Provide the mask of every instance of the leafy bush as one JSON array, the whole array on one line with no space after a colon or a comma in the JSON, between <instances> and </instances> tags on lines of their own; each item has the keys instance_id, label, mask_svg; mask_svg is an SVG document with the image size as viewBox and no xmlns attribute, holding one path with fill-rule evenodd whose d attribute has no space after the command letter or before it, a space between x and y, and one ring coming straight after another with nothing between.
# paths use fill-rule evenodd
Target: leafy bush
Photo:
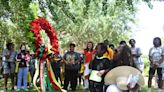
<instances>
[{"instance_id":1,"label":"leafy bush","mask_svg":"<svg viewBox=\"0 0 164 92\"><path fill-rule=\"evenodd\" d=\"M143 56L144 64L144 75L147 76L148 76L149 68L149 61L148 56Z\"/></svg>"}]
</instances>

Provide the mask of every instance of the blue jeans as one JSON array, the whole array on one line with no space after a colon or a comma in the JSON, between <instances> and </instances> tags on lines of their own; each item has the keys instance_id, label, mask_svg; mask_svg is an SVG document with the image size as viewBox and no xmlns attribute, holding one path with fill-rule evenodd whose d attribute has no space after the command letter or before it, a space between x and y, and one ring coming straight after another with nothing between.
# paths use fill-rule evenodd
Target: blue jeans
<instances>
[{"instance_id":1,"label":"blue jeans","mask_svg":"<svg viewBox=\"0 0 164 92\"><path fill-rule=\"evenodd\" d=\"M27 87L27 77L28 71L28 67L19 67L18 70L18 76L17 85L17 89L21 89L22 79L23 81L23 88L26 89Z\"/></svg>"}]
</instances>

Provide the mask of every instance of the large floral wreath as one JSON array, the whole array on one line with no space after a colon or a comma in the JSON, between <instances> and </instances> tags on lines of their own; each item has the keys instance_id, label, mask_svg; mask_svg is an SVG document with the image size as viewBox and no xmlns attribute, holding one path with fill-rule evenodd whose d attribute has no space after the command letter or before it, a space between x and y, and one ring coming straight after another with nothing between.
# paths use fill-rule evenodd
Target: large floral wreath
<instances>
[{"instance_id":1,"label":"large floral wreath","mask_svg":"<svg viewBox=\"0 0 164 92\"><path fill-rule=\"evenodd\" d=\"M36 49L35 52L35 57L36 55L39 59L40 66L37 67L40 67L40 69L43 69L39 71L39 68L38 69L38 71L36 73L36 78L34 77L35 80L33 81L34 85L36 85L34 81L36 81L36 80L38 76L40 71L41 91L44 92L45 92L45 86L47 85L44 85L44 72L43 66L45 65L43 65L44 63L42 62L47 61L47 67L49 80L47 80L51 82L51 83L57 90L62 91L61 87L60 86L56 80L52 71L52 69L49 61L47 55L48 51L48 47L47 47L44 45L43 44L42 38L40 34L41 29L42 30L46 31L45 32L48 36L50 40L51 48L52 46L51 50L54 55L58 53L58 41L57 36L55 31L45 18L40 17L36 19L34 19L31 23L31 28L30 32L34 33L34 37L36 38L35 43L35 45L34 43ZM36 87L38 90L37 86Z\"/></svg>"}]
</instances>

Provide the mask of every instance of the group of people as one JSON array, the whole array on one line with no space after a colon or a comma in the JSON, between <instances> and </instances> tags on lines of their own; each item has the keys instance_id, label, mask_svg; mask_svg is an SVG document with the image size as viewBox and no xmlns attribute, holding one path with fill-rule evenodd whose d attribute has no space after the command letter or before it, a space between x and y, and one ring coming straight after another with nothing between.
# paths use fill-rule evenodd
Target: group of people
<instances>
[{"instance_id":1,"label":"group of people","mask_svg":"<svg viewBox=\"0 0 164 92\"><path fill-rule=\"evenodd\" d=\"M80 55L78 60L78 53L74 51L75 47L75 44L70 44L70 51L69 51L65 54L63 58L65 66L65 75L64 86L63 88L67 90L68 84L70 80L71 83L70 87L72 90L76 90L78 70L79 72L80 68L80 67L84 66L84 71L82 72L84 87L84 89L89 89L90 92L116 92L111 90L117 88L117 92L126 92L132 91L133 92L137 92L141 91L141 86L145 85L144 84L144 78L142 74L143 71L144 73L144 61L141 56L142 54L141 49L135 46L136 41L134 40L136 39L130 39L129 42L130 46L125 42L127 41L121 41L118 47L116 49L113 44L109 44L109 43L108 39L101 43L99 43L94 47L93 42L88 42L86 48L81 55L83 56L82 59L83 57L82 64L81 62ZM162 80L163 74L162 68L164 68L163 64L164 58L163 59L164 48L162 47L162 43L160 38L159 37L155 37L153 41L153 46L154 47L150 48L149 55L150 65L148 83L148 92L151 92L152 79L154 76L156 70L157 70L158 80L158 92L161 92L163 84L163 78ZM127 74L126 77L128 77L127 80L129 78L131 74L133 74L133 78L128 80L133 80L134 77L136 81L136 77L138 78L135 85L133 86L129 86L133 83L126 83L126 89L122 89L122 88L115 84L116 87L112 87L110 86L114 84L113 82L107 83L105 83L105 77L107 78L106 80L108 81L113 77L108 77L112 75L114 76L115 75L110 73L113 71L117 71L115 70L121 69L122 66L127 66L135 68L131 70L133 70L134 71L128 70L132 68L124 67L126 69L122 69L123 71L120 70L121 74ZM116 77L114 81L118 81ZM120 72L117 72L117 78L119 73ZM122 82L121 78L118 80ZM80 63L81 65L79 66Z\"/></svg>"},{"instance_id":2,"label":"group of people","mask_svg":"<svg viewBox=\"0 0 164 92\"><path fill-rule=\"evenodd\" d=\"M10 42L6 44L6 49L3 50L2 55L2 70L3 68L2 72L4 79L4 92L6 92L8 87L7 86L8 82L8 78L11 78L11 88L12 86L11 90L15 90L15 86L17 86L17 90L19 90L23 88L26 92L27 90L27 82L28 84L27 79L28 79L27 76L30 68L31 68L29 64L30 64L31 56L29 52L26 47L26 43L22 43L20 47L20 50L17 52L14 48L14 44L11 42Z\"/></svg>"},{"instance_id":3,"label":"group of people","mask_svg":"<svg viewBox=\"0 0 164 92\"><path fill-rule=\"evenodd\" d=\"M69 44L69 50L63 54L64 55L59 54L55 56L53 54L49 54L51 57L51 63L54 74L57 81L60 79L60 82L63 87L63 89L68 90L69 87L71 90L76 92L78 82L77 80L79 77L80 83L83 79L83 89L89 89L90 92L128 92L132 91L133 92L137 92L141 91L141 86L144 85L144 79L142 75L144 68L144 62L141 57L142 53L140 48L136 47L135 44L136 43L135 39L130 39L129 41L130 47L125 41L121 41L117 48L113 44L109 44L108 39L103 42L99 43L94 47L93 41L88 42L85 49L81 52L76 52L75 50L76 44L73 43ZM12 88L13 91L16 83L17 88L15 89L19 90L23 88L26 91L28 91L27 86L27 77L29 70L32 77L36 68L33 67L34 64L29 64L33 61L33 57L26 48L26 43L21 44L20 51L16 52L14 49L14 43L7 43L6 47L3 51L2 56L2 62L4 82L4 90L7 91L7 81L10 76L11 80ZM154 75L156 70L158 75L158 92L161 92L163 84L163 77L164 77L162 69L164 68L163 62L164 60L164 48L160 45L162 45L161 39L157 36L153 41L154 46L150 49L149 54L150 65L148 85L148 91L151 92L152 79ZM64 82L62 81L61 74L62 76L61 70L64 71ZM136 80L132 82L124 82L124 88L123 85L123 81L134 80L132 79ZM15 75L15 71L16 63L18 68L17 71L17 75ZM126 78L124 77L126 73ZM15 83L15 79L17 79ZM135 84L132 86L130 85ZM70 82L70 87L69 85Z\"/></svg>"}]
</instances>

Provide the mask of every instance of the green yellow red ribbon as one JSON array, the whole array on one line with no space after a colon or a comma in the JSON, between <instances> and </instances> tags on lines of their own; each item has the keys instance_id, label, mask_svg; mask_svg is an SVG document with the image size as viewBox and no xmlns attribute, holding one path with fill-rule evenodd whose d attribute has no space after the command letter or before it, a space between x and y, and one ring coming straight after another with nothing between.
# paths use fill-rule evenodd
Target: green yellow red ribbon
<instances>
[{"instance_id":1,"label":"green yellow red ribbon","mask_svg":"<svg viewBox=\"0 0 164 92\"><path fill-rule=\"evenodd\" d=\"M58 52L58 41L57 36L55 31L45 18L39 17L35 19L30 23L31 27L30 31L32 32L31 36L35 37L35 41L34 46L35 44L35 50L34 48L35 52L34 55L38 58L40 63L37 63L36 70L34 77L33 83L35 88L39 91L39 90L36 84L37 79L39 75L40 72L40 81L41 91L44 92L46 91L47 82L44 82L44 80L48 80L44 75L44 73L46 73L44 70L44 62L42 62L47 60L45 59L49 60L47 59L48 48L44 46L42 46L43 43L42 38L39 31L44 30L48 36L50 40L51 47L51 51L56 55ZM49 80L53 86L54 87L58 90L62 92L64 91L62 90L60 85L59 84L56 80L50 64L49 65L49 61L48 61L47 65L48 75L50 80ZM50 88L50 83L48 83L49 85L49 90ZM40 66L40 70L39 68Z\"/></svg>"},{"instance_id":2,"label":"green yellow red ribbon","mask_svg":"<svg viewBox=\"0 0 164 92\"><path fill-rule=\"evenodd\" d=\"M36 59L35 62L35 69L36 69L33 79L33 84L35 88L38 92L40 92L40 91L36 84L37 83L37 79L39 75L39 63Z\"/></svg>"},{"instance_id":3,"label":"green yellow red ribbon","mask_svg":"<svg viewBox=\"0 0 164 92\"><path fill-rule=\"evenodd\" d=\"M62 89L60 85L57 81L54 75L51 64L50 63L48 59L47 61L47 65L49 78L51 83L55 89L59 90L61 92L66 92L66 91Z\"/></svg>"},{"instance_id":4,"label":"green yellow red ribbon","mask_svg":"<svg viewBox=\"0 0 164 92\"><path fill-rule=\"evenodd\" d=\"M42 60L40 62L40 81L41 91L44 92L45 92L44 85L45 87L44 82L44 64Z\"/></svg>"}]
</instances>

